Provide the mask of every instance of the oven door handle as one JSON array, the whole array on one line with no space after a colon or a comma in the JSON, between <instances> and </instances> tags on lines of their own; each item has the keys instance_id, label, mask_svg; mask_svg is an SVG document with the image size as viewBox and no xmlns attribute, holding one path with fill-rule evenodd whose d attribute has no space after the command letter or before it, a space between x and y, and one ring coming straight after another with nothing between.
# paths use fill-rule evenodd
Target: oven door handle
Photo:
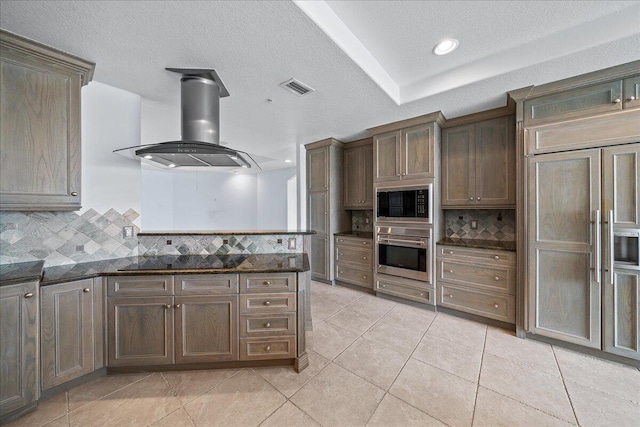
<instances>
[{"instance_id":1,"label":"oven door handle","mask_svg":"<svg viewBox=\"0 0 640 427\"><path fill-rule=\"evenodd\" d=\"M426 244L425 241L417 241L407 240L397 239L379 238L379 243L393 243L408 244L416 246L423 246Z\"/></svg>"}]
</instances>

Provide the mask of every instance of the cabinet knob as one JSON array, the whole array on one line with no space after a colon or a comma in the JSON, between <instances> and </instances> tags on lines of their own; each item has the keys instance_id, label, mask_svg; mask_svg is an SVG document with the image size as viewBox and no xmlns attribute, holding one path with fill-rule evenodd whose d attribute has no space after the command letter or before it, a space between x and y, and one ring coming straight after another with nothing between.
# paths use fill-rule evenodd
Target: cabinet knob
<instances>
[{"instance_id":1,"label":"cabinet knob","mask_svg":"<svg viewBox=\"0 0 640 427\"><path fill-rule=\"evenodd\" d=\"M634 101L636 99L635 96L631 96L627 98L627 101Z\"/></svg>"},{"instance_id":2,"label":"cabinet knob","mask_svg":"<svg viewBox=\"0 0 640 427\"><path fill-rule=\"evenodd\" d=\"M367 279L367 276L365 275L361 277L364 279Z\"/></svg>"},{"instance_id":3,"label":"cabinet knob","mask_svg":"<svg viewBox=\"0 0 640 427\"><path fill-rule=\"evenodd\" d=\"M499 306L496 302L494 305L494 309L495 307L496 309L500 307Z\"/></svg>"},{"instance_id":4,"label":"cabinet knob","mask_svg":"<svg viewBox=\"0 0 640 427\"><path fill-rule=\"evenodd\" d=\"M494 258L495 260L499 260L501 258L497 255L495 255Z\"/></svg>"},{"instance_id":5,"label":"cabinet knob","mask_svg":"<svg viewBox=\"0 0 640 427\"><path fill-rule=\"evenodd\" d=\"M382 284L384 285L381 285L382 288L386 288L386 285Z\"/></svg>"},{"instance_id":6,"label":"cabinet knob","mask_svg":"<svg viewBox=\"0 0 640 427\"><path fill-rule=\"evenodd\" d=\"M70 193L72 197L73 196L78 196L78 192L73 191L73 192Z\"/></svg>"},{"instance_id":7,"label":"cabinet knob","mask_svg":"<svg viewBox=\"0 0 640 427\"><path fill-rule=\"evenodd\" d=\"M616 104L620 103L621 101L621 99L619 98L615 98L617 99L614 99L613 103Z\"/></svg>"},{"instance_id":8,"label":"cabinet knob","mask_svg":"<svg viewBox=\"0 0 640 427\"><path fill-rule=\"evenodd\" d=\"M365 256L363 256L363 260L367 260L367 257Z\"/></svg>"},{"instance_id":9,"label":"cabinet knob","mask_svg":"<svg viewBox=\"0 0 640 427\"><path fill-rule=\"evenodd\" d=\"M264 281L263 284L267 286L271 285L271 282L269 281Z\"/></svg>"},{"instance_id":10,"label":"cabinet knob","mask_svg":"<svg viewBox=\"0 0 640 427\"><path fill-rule=\"evenodd\" d=\"M271 350L271 347L270 346L266 346L265 349L267 352Z\"/></svg>"},{"instance_id":11,"label":"cabinet knob","mask_svg":"<svg viewBox=\"0 0 640 427\"><path fill-rule=\"evenodd\" d=\"M268 321L265 325L265 328L270 328L271 326L271 325Z\"/></svg>"},{"instance_id":12,"label":"cabinet knob","mask_svg":"<svg viewBox=\"0 0 640 427\"><path fill-rule=\"evenodd\" d=\"M171 308L171 304L165 304L164 307L165 309L169 309Z\"/></svg>"},{"instance_id":13,"label":"cabinet knob","mask_svg":"<svg viewBox=\"0 0 640 427\"><path fill-rule=\"evenodd\" d=\"M448 294L450 295L448 296L451 300L452 299L454 298L452 294Z\"/></svg>"},{"instance_id":14,"label":"cabinet knob","mask_svg":"<svg viewBox=\"0 0 640 427\"><path fill-rule=\"evenodd\" d=\"M84 288L83 291L85 293L89 293L90 291L90 289L88 288Z\"/></svg>"},{"instance_id":15,"label":"cabinet knob","mask_svg":"<svg viewBox=\"0 0 640 427\"><path fill-rule=\"evenodd\" d=\"M453 254L455 253L451 250L449 250L448 252L449 254Z\"/></svg>"},{"instance_id":16,"label":"cabinet knob","mask_svg":"<svg viewBox=\"0 0 640 427\"><path fill-rule=\"evenodd\" d=\"M473 201L474 199L473 195L472 197L471 195L469 198L470 201Z\"/></svg>"},{"instance_id":17,"label":"cabinet knob","mask_svg":"<svg viewBox=\"0 0 640 427\"><path fill-rule=\"evenodd\" d=\"M367 242L362 242L363 245L367 245Z\"/></svg>"},{"instance_id":18,"label":"cabinet knob","mask_svg":"<svg viewBox=\"0 0 640 427\"><path fill-rule=\"evenodd\" d=\"M482 200L480 199L482 198L478 196L476 199L478 201Z\"/></svg>"},{"instance_id":19,"label":"cabinet knob","mask_svg":"<svg viewBox=\"0 0 640 427\"><path fill-rule=\"evenodd\" d=\"M500 279L500 277L499 276L495 276L494 280L495 278L495 281L499 281Z\"/></svg>"},{"instance_id":20,"label":"cabinet knob","mask_svg":"<svg viewBox=\"0 0 640 427\"><path fill-rule=\"evenodd\" d=\"M175 304L174 307L176 308L180 308L181 306L181 304Z\"/></svg>"},{"instance_id":21,"label":"cabinet knob","mask_svg":"<svg viewBox=\"0 0 640 427\"><path fill-rule=\"evenodd\" d=\"M451 268L450 270L449 268L448 273L453 273L454 272Z\"/></svg>"},{"instance_id":22,"label":"cabinet knob","mask_svg":"<svg viewBox=\"0 0 640 427\"><path fill-rule=\"evenodd\" d=\"M270 301L265 301L264 304L266 306L270 306Z\"/></svg>"},{"instance_id":23,"label":"cabinet knob","mask_svg":"<svg viewBox=\"0 0 640 427\"><path fill-rule=\"evenodd\" d=\"M25 293L24 296L24 298L28 298L26 299L33 297L33 293L29 292L30 293Z\"/></svg>"},{"instance_id":24,"label":"cabinet knob","mask_svg":"<svg viewBox=\"0 0 640 427\"><path fill-rule=\"evenodd\" d=\"M343 253L339 253L340 257L341 256L345 255Z\"/></svg>"},{"instance_id":25,"label":"cabinet knob","mask_svg":"<svg viewBox=\"0 0 640 427\"><path fill-rule=\"evenodd\" d=\"M421 295L423 298L424 294L425 293L420 293L420 297Z\"/></svg>"}]
</instances>

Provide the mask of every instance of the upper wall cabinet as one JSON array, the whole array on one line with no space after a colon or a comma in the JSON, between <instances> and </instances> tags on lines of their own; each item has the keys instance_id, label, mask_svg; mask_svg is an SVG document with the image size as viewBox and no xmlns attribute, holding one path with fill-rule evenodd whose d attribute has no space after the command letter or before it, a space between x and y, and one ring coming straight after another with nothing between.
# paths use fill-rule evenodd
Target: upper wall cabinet
<instances>
[{"instance_id":1,"label":"upper wall cabinet","mask_svg":"<svg viewBox=\"0 0 640 427\"><path fill-rule=\"evenodd\" d=\"M344 150L344 208L352 210L373 210L373 147L371 138L366 139L349 143Z\"/></svg>"},{"instance_id":2,"label":"upper wall cabinet","mask_svg":"<svg viewBox=\"0 0 640 427\"><path fill-rule=\"evenodd\" d=\"M436 135L439 131L439 126L443 119L440 112L370 129L370 133L374 135L374 183L429 178L434 178L436 161L435 144ZM412 127L412 123L419 123Z\"/></svg>"},{"instance_id":3,"label":"upper wall cabinet","mask_svg":"<svg viewBox=\"0 0 640 427\"><path fill-rule=\"evenodd\" d=\"M81 87L91 80L95 64L7 32L0 32L0 210L29 210L33 211L76 210L81 208L81 146L80 115Z\"/></svg>"},{"instance_id":4,"label":"upper wall cabinet","mask_svg":"<svg viewBox=\"0 0 640 427\"><path fill-rule=\"evenodd\" d=\"M515 125L513 116L506 116L443 129L442 135L442 206L459 208L488 206L495 207L515 207L515 142L514 135Z\"/></svg>"}]
</instances>

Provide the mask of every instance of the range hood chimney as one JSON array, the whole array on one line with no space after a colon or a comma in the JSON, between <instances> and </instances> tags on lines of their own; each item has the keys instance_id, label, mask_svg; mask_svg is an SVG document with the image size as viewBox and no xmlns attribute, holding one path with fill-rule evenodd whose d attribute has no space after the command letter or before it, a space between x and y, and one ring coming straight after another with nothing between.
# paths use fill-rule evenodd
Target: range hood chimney
<instances>
[{"instance_id":1,"label":"range hood chimney","mask_svg":"<svg viewBox=\"0 0 640 427\"><path fill-rule=\"evenodd\" d=\"M249 160L259 167L248 153L220 146L219 117L219 97L228 97L229 93L217 73L212 69L197 69L167 68L166 70L181 74L181 140L132 147L116 150L114 152L140 161L168 168L191 167L253 167Z\"/></svg>"}]
</instances>

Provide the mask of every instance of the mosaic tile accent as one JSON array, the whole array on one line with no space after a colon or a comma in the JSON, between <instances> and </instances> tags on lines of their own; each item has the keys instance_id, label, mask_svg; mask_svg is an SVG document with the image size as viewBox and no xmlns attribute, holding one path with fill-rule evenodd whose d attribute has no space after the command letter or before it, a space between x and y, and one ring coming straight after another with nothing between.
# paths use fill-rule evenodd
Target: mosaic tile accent
<instances>
[{"instance_id":1,"label":"mosaic tile accent","mask_svg":"<svg viewBox=\"0 0 640 427\"><path fill-rule=\"evenodd\" d=\"M14 212L4 211L0 212L0 264L6 264L29 261L44 260L47 267L138 255L137 242L136 238L124 239L122 228L126 226L134 226L134 236L140 230L133 222L140 214L131 208L122 214L112 208L102 215L91 208L81 215L75 212Z\"/></svg>"},{"instance_id":2,"label":"mosaic tile accent","mask_svg":"<svg viewBox=\"0 0 640 427\"><path fill-rule=\"evenodd\" d=\"M373 232L373 228L374 216L373 211L366 210L364 211L357 211L353 210L355 211L351 211L352 215L352 231ZM368 218L368 223L366 222Z\"/></svg>"},{"instance_id":3,"label":"mosaic tile accent","mask_svg":"<svg viewBox=\"0 0 640 427\"><path fill-rule=\"evenodd\" d=\"M490 210L444 210L445 220L445 233L447 237L457 238L490 240L501 241L515 241L515 210ZM471 220L477 220L477 229L471 229Z\"/></svg>"},{"instance_id":4,"label":"mosaic tile accent","mask_svg":"<svg viewBox=\"0 0 640 427\"><path fill-rule=\"evenodd\" d=\"M145 256L168 255L198 255L221 254L246 254L269 253L299 253L303 251L303 235L279 235L208 235L204 236L194 235L177 236L173 235L163 236L138 236L138 247L139 255ZM288 249L288 238L296 238L296 249Z\"/></svg>"}]
</instances>

